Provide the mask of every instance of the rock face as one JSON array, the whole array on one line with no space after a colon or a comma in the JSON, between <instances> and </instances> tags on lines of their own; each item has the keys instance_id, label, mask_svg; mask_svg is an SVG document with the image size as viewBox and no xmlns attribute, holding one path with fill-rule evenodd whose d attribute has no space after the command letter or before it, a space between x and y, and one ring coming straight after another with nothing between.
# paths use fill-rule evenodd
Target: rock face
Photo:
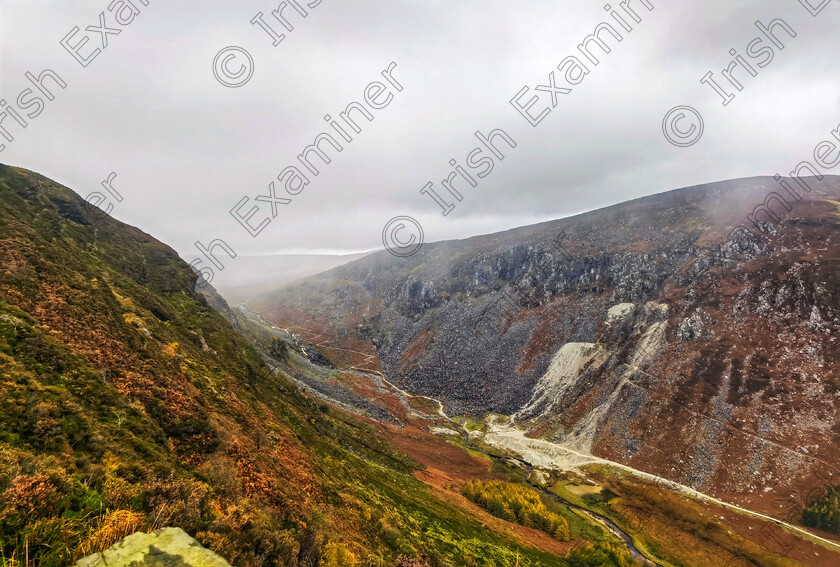
<instances>
[{"instance_id":1,"label":"rock face","mask_svg":"<svg viewBox=\"0 0 840 567\"><path fill-rule=\"evenodd\" d=\"M86 557L77 562L77 567L231 567L227 561L203 547L199 543L180 528L164 528L149 534L138 532L125 538L106 551Z\"/></svg>"},{"instance_id":2,"label":"rock face","mask_svg":"<svg viewBox=\"0 0 840 567\"><path fill-rule=\"evenodd\" d=\"M395 258L383 252L293 284L252 303L255 309L273 322L292 328L312 344L336 346L327 356L338 366L355 366L375 358L388 379L407 390L443 400L451 414L493 412L508 415L540 436L735 499L764 500L767 512L780 505L771 499L801 498L817 474L840 468L840 354L835 345L840 328L837 300L840 287L840 177L826 177L821 181L807 179L811 192L781 208L781 186L772 178L744 179L672 191L574 217L471 239L427 245L411 258Z\"/></svg>"},{"instance_id":3,"label":"rock face","mask_svg":"<svg viewBox=\"0 0 840 567\"><path fill-rule=\"evenodd\" d=\"M593 343L565 343L553 358L548 370L538 382L531 400L519 411L513 417L518 420L545 414L553 410L557 409L557 405L563 402L564 398L584 375L586 371L595 372L600 370L607 357L605 349L601 345Z\"/></svg>"}]
</instances>

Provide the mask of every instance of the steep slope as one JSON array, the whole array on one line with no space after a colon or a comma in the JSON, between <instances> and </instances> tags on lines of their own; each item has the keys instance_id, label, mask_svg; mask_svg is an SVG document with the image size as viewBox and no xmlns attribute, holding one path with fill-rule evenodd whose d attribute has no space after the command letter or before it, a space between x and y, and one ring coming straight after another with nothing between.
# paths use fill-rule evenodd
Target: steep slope
<instances>
[{"instance_id":1,"label":"steep slope","mask_svg":"<svg viewBox=\"0 0 840 567\"><path fill-rule=\"evenodd\" d=\"M32 172L0 165L0 564L7 566L63 567L86 555L102 551L127 534L169 526L181 528L234 565L408 565L481 564L566 565L562 559L491 530L456 507L436 499L414 474L421 466L386 442L373 428L301 393L289 379L304 363L277 350L274 371L265 366L261 354L231 327L220 311L236 322L235 315L212 290L206 296L194 290L196 276L173 250L144 233L89 209L74 192Z\"/></svg>"},{"instance_id":2,"label":"steep slope","mask_svg":"<svg viewBox=\"0 0 840 567\"><path fill-rule=\"evenodd\" d=\"M796 196L771 178L751 178L671 191L562 220L465 240L426 245L417 255L403 260L380 253L284 288L255 302L252 307L266 318L300 333L304 340L323 345L322 353L336 365L355 366L366 355L378 362L386 377L409 391L442 399L450 412L480 415L489 411L510 415L531 434L666 477L777 517L824 527L838 517L831 476L840 466L840 357L835 344L840 325L835 297L840 279L840 178L807 179L807 192L793 179L784 182L800 191ZM802 512L805 508L822 510L819 522Z\"/></svg>"}]
</instances>

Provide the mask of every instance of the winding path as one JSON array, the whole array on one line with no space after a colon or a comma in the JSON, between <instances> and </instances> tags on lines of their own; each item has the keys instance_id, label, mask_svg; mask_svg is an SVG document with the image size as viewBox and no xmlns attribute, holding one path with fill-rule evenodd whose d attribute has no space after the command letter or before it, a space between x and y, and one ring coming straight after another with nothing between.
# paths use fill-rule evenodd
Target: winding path
<instances>
[{"instance_id":1,"label":"winding path","mask_svg":"<svg viewBox=\"0 0 840 567\"><path fill-rule=\"evenodd\" d=\"M550 459L549 452L557 453L583 460L583 464L604 464L628 472L640 478L658 483L676 492L682 493L730 509L758 518L773 522L810 539L818 540L840 551L840 544L784 521L727 502L671 480L627 466L623 464L576 451L545 440L527 438L524 431L511 427L501 427L494 424L492 432L487 435L496 435L488 440L485 436L485 443L504 449L519 452L509 444L503 443L500 439L506 438L514 441L513 446L524 444L526 448L530 448L535 452L544 454ZM560 463L560 468L568 468L569 462ZM529 462L527 456L519 454L523 461Z\"/></svg>"}]
</instances>

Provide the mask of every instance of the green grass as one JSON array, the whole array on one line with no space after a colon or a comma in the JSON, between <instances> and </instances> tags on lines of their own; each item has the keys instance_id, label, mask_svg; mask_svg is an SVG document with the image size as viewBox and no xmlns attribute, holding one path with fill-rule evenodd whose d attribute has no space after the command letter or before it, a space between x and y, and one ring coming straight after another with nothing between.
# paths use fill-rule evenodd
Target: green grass
<instances>
[{"instance_id":1,"label":"green grass","mask_svg":"<svg viewBox=\"0 0 840 567\"><path fill-rule=\"evenodd\" d=\"M578 496L569 490L570 479L561 479L551 487L551 491L562 498L610 519L631 538L635 547L646 556L655 558L665 567L689 567L698 563L701 557L747 557L761 565L787 567L801 564L796 561L776 554L737 534L689 497L664 489L660 492L651 491L649 483L605 466L591 466L588 473L602 488L598 494ZM692 545L674 545L673 540L658 532L655 526L665 526L669 532L682 533L687 541L691 541ZM633 511L633 515L622 512L627 506Z\"/></svg>"}]
</instances>

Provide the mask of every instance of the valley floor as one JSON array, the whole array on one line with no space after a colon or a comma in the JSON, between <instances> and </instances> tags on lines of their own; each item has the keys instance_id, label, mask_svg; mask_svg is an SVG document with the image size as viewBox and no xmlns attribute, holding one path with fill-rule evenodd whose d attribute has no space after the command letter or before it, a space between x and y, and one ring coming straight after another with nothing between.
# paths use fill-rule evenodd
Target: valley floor
<instances>
[{"instance_id":1,"label":"valley floor","mask_svg":"<svg viewBox=\"0 0 840 567\"><path fill-rule=\"evenodd\" d=\"M748 558L756 564L789 567L804 565L827 567L840 564L840 542L724 500L654 474L549 441L527 437L526 432L511 425L507 417L490 415L484 420L449 417L441 400L413 394L388 381L368 354L341 348L342 354L357 362L349 368L332 371L332 404L337 402L347 411L364 416L393 444L426 467L414 475L428 486L438 498L461 509L495 531L528 546L563 556L576 542L558 542L543 533L498 519L464 498L460 491L465 482L474 479L506 478L525 483L543 476L542 482L534 484L571 505L590 511L595 522L615 526L615 533L600 536L613 541L632 541L631 552L637 549L653 564L666 566L691 565L737 565L738 558ZM628 498L602 502L596 497L603 493L616 496L613 492L643 490L648 486L667 493L673 501L667 508L646 510L642 527L634 527L632 518L621 515L629 510ZM785 543L791 543L790 557L767 550L767 525L777 526ZM599 486L594 498L579 498L567 488L591 483ZM324 390L318 371L306 377L306 389L317 395ZM277 336L290 337L292 333L260 319L259 324ZM314 346L328 354L337 349L311 336ZM358 406L358 398L375 405L376 411ZM667 546L667 538L686 543L682 546ZM703 533L705 523L714 533ZM382 420L382 412L390 417Z\"/></svg>"}]
</instances>

